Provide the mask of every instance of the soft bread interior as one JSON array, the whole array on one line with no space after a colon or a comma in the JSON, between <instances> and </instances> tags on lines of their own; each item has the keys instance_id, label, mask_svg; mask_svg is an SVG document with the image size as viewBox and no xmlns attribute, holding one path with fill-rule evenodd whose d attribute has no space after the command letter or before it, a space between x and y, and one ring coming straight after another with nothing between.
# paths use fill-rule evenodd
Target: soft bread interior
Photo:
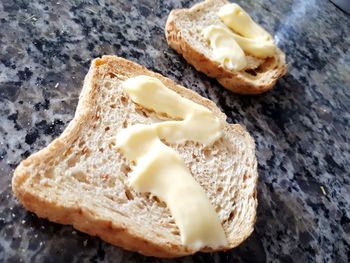
<instances>
[{"instance_id":1,"label":"soft bread interior","mask_svg":"<svg viewBox=\"0 0 350 263\"><path fill-rule=\"evenodd\" d=\"M154 195L137 193L126 182L133 165L114 147L114 138L120 130L134 124L142 123L149 124L166 120L166 116L156 114L133 103L121 87L122 80L142 74L158 77L169 88L192 100L209 108L225 122L225 117L213 103L163 77L126 60L114 57L104 57L94 61L85 82L75 117L63 134L46 148L25 160L16 170L13 181L13 188L22 203L30 210L55 222L70 224L85 232L98 235L109 242L146 254L141 248L120 244L111 237L106 237L94 229L94 224L104 221L127 228L132 234L148 243L154 243L166 250L168 254L181 255L192 253L181 246L179 231L166 205ZM223 225L230 247L237 245L252 232L255 218L256 202L256 194L255 190L257 178L253 139L239 126L225 124L223 137L211 147L205 148L201 145L190 141L180 145L169 145L182 156L195 179L203 187L216 210ZM90 213L92 219L82 228L77 218L66 215L62 218L63 211L78 207ZM48 201L47 210L34 203L39 199ZM51 209L51 205L55 203L55 209ZM124 234L119 232L115 236Z\"/></svg>"}]
</instances>

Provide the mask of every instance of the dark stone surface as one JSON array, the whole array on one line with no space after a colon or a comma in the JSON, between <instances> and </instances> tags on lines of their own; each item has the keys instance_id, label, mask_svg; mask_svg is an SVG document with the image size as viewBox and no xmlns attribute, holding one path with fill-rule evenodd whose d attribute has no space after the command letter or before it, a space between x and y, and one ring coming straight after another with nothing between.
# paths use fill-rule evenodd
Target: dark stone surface
<instances>
[{"instance_id":1,"label":"dark stone surface","mask_svg":"<svg viewBox=\"0 0 350 263\"><path fill-rule=\"evenodd\" d=\"M350 262L350 153L349 132L350 122L350 17L326 0L320 1L288 0L284 1L262 0L237 1L260 23L275 35L276 42L286 52L290 72L279 81L275 89L265 94L253 97L235 95L225 90L215 81L196 71L166 45L163 29L170 9L190 6L195 1L153 1L149 0L131 1L88 0L48 1L2 0L0 4L0 249L0 262L161 262L156 259L144 257L109 245L96 238L80 233L68 226L61 226L38 218L24 209L14 198L10 184L13 170L22 159L45 146L61 133L73 116L84 76L87 72L91 59L106 54L114 54L130 59L165 75L215 101L228 116L228 122L244 125L256 140L257 156L259 164L258 213L255 231L247 241L237 248L224 253L200 254L177 260L185 262Z\"/></svg>"}]
</instances>

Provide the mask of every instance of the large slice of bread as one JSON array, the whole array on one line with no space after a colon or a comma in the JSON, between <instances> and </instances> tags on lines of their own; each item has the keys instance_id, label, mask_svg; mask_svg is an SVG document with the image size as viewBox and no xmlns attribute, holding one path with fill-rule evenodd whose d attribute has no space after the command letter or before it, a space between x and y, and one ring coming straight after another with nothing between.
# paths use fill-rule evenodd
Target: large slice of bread
<instances>
[{"instance_id":1,"label":"large slice of bread","mask_svg":"<svg viewBox=\"0 0 350 263\"><path fill-rule=\"evenodd\" d=\"M208 0L199 3L188 9L180 9L171 11L166 23L165 32L167 41L169 45L184 57L186 61L194 66L197 70L202 72L211 77L215 78L226 88L234 92L242 94L258 94L266 91L272 88L278 79L285 74L287 70L287 66L285 62L285 55L281 50L277 48L275 56L264 60L248 55L247 56L248 66L243 70L237 72L226 69L211 59L213 57L211 49L208 42L202 34L202 30L209 25L223 24L217 14L221 7L229 2L225 0Z\"/></svg>"},{"instance_id":2,"label":"large slice of bread","mask_svg":"<svg viewBox=\"0 0 350 263\"><path fill-rule=\"evenodd\" d=\"M55 139L50 145L21 162L15 171L12 182L13 190L20 201L26 208L39 216L61 224L69 224L81 231L98 237L112 244L146 255L161 257L175 257L191 254L197 252L182 246L178 228L165 204L156 197L149 194L141 194L129 187L126 181L132 166L121 153L116 150L113 139L122 128L139 123L149 124L164 120L167 116L157 114L139 106L132 102L121 86L125 79L139 75L147 75L158 78L168 87L182 96L206 107L215 113L224 123L223 137L212 146L205 148L199 144L188 141L184 144L170 145L181 155L194 177L204 189L217 212L224 228L228 241L227 249L237 246L252 233L256 215L257 201L256 195L257 171L254 140L240 125L230 125L226 123L226 117L212 102L164 77L130 61L113 56L104 56L93 61L89 72L86 77L74 118L59 138Z\"/></svg>"}]
</instances>

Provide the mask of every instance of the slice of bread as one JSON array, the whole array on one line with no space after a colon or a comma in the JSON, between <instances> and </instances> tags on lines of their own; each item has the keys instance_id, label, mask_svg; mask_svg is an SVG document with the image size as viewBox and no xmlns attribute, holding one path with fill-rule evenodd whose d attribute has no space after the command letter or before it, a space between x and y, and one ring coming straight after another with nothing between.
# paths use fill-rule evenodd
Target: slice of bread
<instances>
[{"instance_id":1,"label":"slice of bread","mask_svg":"<svg viewBox=\"0 0 350 263\"><path fill-rule=\"evenodd\" d=\"M178 228L165 204L154 195L138 193L129 187L126 180L132 168L130 163L116 148L114 138L121 129L138 123L151 124L168 118L163 115L159 115L132 102L121 85L124 80L139 75L148 75L159 79L169 88L183 96L210 109L224 124L223 136L210 147L204 147L200 144L189 141L183 144L169 145L180 154L197 182L202 186L217 212L227 236L228 244L224 249L229 249L238 245L251 234L255 221L257 204L256 187L258 175L254 141L240 125L230 125L226 123L226 117L212 102L164 77L130 61L113 56L105 56L94 60L86 77L74 118L62 134L45 148L21 162L15 171L12 181L13 191L25 207L39 216L60 224L68 224L81 231L98 237L114 245L149 256L166 257L174 257L187 255L197 252L182 245ZM213 251L209 247L203 251Z\"/></svg>"},{"instance_id":2,"label":"slice of bread","mask_svg":"<svg viewBox=\"0 0 350 263\"><path fill-rule=\"evenodd\" d=\"M202 34L202 30L208 26L213 25L224 25L220 20L217 14L221 7L229 2L225 0L209 0L199 3L188 9L184 9L172 10L167 20L165 30L166 38L169 45L185 58L186 61L194 66L197 70L202 72L211 77L216 78L221 85L234 92L242 94L258 94L271 89L279 78L283 76L287 70L287 66L285 62L285 54L277 47L275 56L270 58L264 59L257 58L246 54L247 62L247 67L239 72L232 71L224 68L215 61L211 59L213 57L211 49L208 42Z\"/></svg>"}]
</instances>

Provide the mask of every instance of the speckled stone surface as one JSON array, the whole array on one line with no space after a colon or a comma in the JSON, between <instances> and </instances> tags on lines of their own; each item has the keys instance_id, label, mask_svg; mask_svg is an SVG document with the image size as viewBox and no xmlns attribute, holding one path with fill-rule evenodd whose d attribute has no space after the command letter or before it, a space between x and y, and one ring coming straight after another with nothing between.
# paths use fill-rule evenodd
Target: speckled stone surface
<instances>
[{"instance_id":1,"label":"speckled stone surface","mask_svg":"<svg viewBox=\"0 0 350 263\"><path fill-rule=\"evenodd\" d=\"M149 258L114 247L98 239L81 233L68 226L61 226L38 218L24 209L13 196L10 184L13 170L19 162L30 154L42 148L59 135L73 116L82 82L92 58L107 54L114 54L130 59L165 75L211 99L227 114L229 122L244 125L256 140L259 175L258 197L259 203L257 221L254 233L240 247L224 253L200 254L173 261L184 262L350 262L350 141L350 17L338 9L329 1L288 0L284 1L260 0L237 1L260 23L271 32L275 33L275 41L287 54L289 72L271 92L253 97L235 95L225 90L215 81L196 71L166 45L163 29L170 9L190 6L196 1L154 1L80 0L54 1L0 0L0 253L0 262L164 262L153 258Z\"/></svg>"}]
</instances>

